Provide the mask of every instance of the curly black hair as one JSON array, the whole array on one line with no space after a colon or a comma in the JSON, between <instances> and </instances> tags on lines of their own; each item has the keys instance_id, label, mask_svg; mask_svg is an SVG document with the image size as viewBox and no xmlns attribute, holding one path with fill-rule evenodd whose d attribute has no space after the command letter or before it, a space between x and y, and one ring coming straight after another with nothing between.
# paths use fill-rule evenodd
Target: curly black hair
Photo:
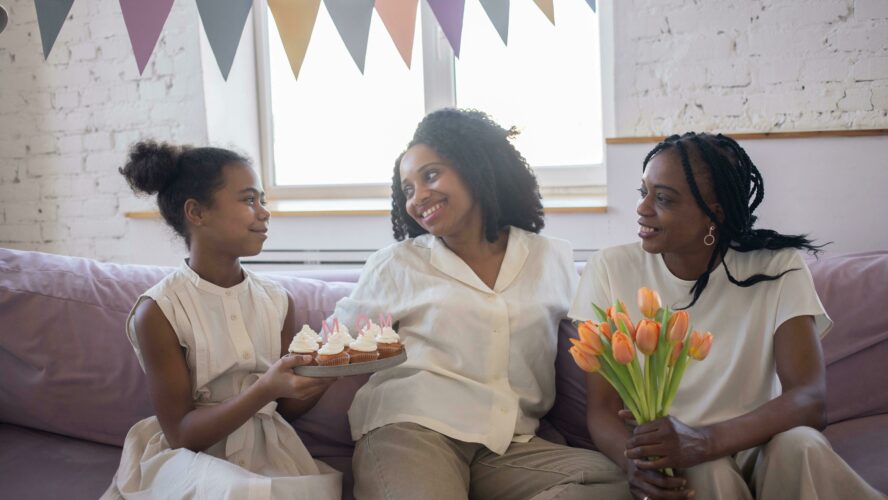
<instances>
[{"instance_id":1,"label":"curly black hair","mask_svg":"<svg viewBox=\"0 0 888 500\"><path fill-rule=\"evenodd\" d=\"M187 199L194 199L205 206L211 206L214 193L224 186L223 167L233 164L250 165L250 160L230 150L210 147L195 148L188 146L179 146L151 141L143 141L134 144L130 149L127 162L119 171L123 175L134 192L152 195L156 193L159 210L166 223L183 238L190 249L190 238L185 221L184 206Z\"/></svg>"},{"instance_id":2,"label":"curly black hair","mask_svg":"<svg viewBox=\"0 0 888 500\"><path fill-rule=\"evenodd\" d=\"M537 181L526 161L509 140L519 132L514 128L505 129L493 121L486 113L476 110L446 108L428 114L419 124L407 149L419 144L426 145L451 163L481 207L485 238L490 242L496 241L501 228L509 225L537 233L544 227L544 215ZM406 197L401 187L400 164L406 150L396 160L393 171L391 220L395 239L399 241L428 233L406 213Z\"/></svg>"},{"instance_id":3,"label":"curly black hair","mask_svg":"<svg viewBox=\"0 0 888 500\"><path fill-rule=\"evenodd\" d=\"M823 245L816 245L805 235L785 235L769 229L752 229L757 218L753 213L764 198L764 182L761 174L746 152L733 138L720 134L688 132L682 135L673 135L656 145L643 160L643 172L652 158L661 152L673 148L677 150L686 179L696 203L717 229L719 236L713 250L705 272L697 279L691 290L693 297L685 309L694 305L707 285L716 260L726 254L729 248L741 252L747 252L762 249L776 250L786 248L804 249L814 254L821 252ZM697 170L711 185L724 214L724 220L720 221L703 199L689 153L694 153ZM763 281L772 281L795 269L790 269L775 276L758 274L743 280L735 279L722 258L721 263L731 283L745 288Z\"/></svg>"}]
</instances>

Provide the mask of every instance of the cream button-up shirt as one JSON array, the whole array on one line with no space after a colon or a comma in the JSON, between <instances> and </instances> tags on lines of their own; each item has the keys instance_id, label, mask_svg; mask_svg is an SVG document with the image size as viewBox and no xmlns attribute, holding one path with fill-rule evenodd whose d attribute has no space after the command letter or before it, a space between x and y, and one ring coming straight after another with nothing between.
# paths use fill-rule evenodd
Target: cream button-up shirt
<instances>
[{"instance_id":1,"label":"cream button-up shirt","mask_svg":"<svg viewBox=\"0 0 888 500\"><path fill-rule=\"evenodd\" d=\"M389 246L371 256L352 295L338 302L334 317L352 326L359 315L391 314L408 355L406 363L374 374L356 395L349 412L352 436L356 440L373 429L392 423L413 422L458 440L482 444L502 455L512 441L527 441L535 433L541 417L551 408L555 395L555 362L558 324L565 317L577 282L570 245L566 241L549 238L511 227L505 256L493 290L482 282L470 267L437 238L428 234Z\"/></svg>"}]
</instances>

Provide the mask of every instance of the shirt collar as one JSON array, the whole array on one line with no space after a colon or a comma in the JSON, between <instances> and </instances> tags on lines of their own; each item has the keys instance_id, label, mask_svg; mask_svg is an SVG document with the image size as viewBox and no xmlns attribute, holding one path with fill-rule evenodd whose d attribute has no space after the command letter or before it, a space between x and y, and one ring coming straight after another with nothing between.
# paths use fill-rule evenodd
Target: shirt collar
<instances>
[{"instance_id":1,"label":"shirt collar","mask_svg":"<svg viewBox=\"0 0 888 500\"><path fill-rule=\"evenodd\" d=\"M445 274L465 284L485 293L500 293L510 285L518 275L523 267L529 254L528 243L528 233L516 227L509 227L507 246L504 258L492 291L464 261L445 245L441 239L427 235L420 236L416 242L419 246L430 248L429 264Z\"/></svg>"},{"instance_id":2,"label":"shirt collar","mask_svg":"<svg viewBox=\"0 0 888 500\"><path fill-rule=\"evenodd\" d=\"M203 279L189 266L188 259L184 259L182 266L182 270L192 283L199 289L214 295L222 296L225 295L235 295L239 293L247 287L250 276L249 270L242 268L244 278L240 283L228 288L221 287Z\"/></svg>"}]
</instances>

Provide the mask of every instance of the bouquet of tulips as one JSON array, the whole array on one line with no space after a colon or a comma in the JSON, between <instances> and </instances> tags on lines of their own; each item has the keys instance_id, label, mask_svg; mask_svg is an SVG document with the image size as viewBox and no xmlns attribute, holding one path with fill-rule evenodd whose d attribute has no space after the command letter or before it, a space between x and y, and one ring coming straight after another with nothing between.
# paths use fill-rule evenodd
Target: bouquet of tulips
<instances>
[{"instance_id":1,"label":"bouquet of tulips","mask_svg":"<svg viewBox=\"0 0 888 500\"><path fill-rule=\"evenodd\" d=\"M570 339L573 344L570 352L578 366L585 371L599 373L613 386L638 423L642 424L667 415L690 358L701 361L708 355L713 339L712 334L693 331L688 339L689 314L685 311L674 311L662 306L658 292L642 287L638 292L639 309L645 317L635 325L629 317L624 303L619 300L605 311L596 304L592 304L599 322L588 321L578 324L579 339ZM635 351L644 354L643 371Z\"/></svg>"}]
</instances>

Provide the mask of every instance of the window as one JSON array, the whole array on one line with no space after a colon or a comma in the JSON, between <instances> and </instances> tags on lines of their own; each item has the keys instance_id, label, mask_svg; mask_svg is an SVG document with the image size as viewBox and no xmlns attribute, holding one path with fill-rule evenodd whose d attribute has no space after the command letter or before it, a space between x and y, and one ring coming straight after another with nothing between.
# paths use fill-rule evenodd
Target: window
<instances>
[{"instance_id":1,"label":"window","mask_svg":"<svg viewBox=\"0 0 888 500\"><path fill-rule=\"evenodd\" d=\"M428 112L446 105L482 109L504 126L516 126L522 131L515 143L535 171L545 194L590 194L604 184L598 15L582 1L556 1L556 26L531 2L511 2L508 47L504 44L478 1L466 1L460 58L456 59L429 6L421 0L418 13L411 68L406 67L375 10L372 17L364 75L355 66L324 6L320 9L298 80L294 79L270 12L262 10L259 21L260 88L264 88L264 176L271 198L388 198L394 161L408 142L418 122Z\"/></svg>"}]
</instances>

